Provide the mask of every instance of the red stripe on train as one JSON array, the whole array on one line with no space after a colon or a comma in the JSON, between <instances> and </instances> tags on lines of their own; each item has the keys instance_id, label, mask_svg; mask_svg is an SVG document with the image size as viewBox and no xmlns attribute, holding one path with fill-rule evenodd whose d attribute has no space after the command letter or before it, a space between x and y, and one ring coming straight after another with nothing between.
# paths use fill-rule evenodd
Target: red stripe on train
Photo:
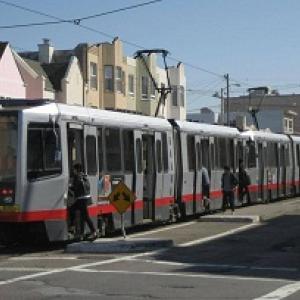
<instances>
[{"instance_id":1,"label":"red stripe on train","mask_svg":"<svg viewBox=\"0 0 300 300\"><path fill-rule=\"evenodd\" d=\"M68 212L66 208L61 209L51 210L46 210L26 212L0 212L0 222L31 222L51 220L61 220L65 221L67 218L67 214ZM96 216L100 214L117 213L117 210L109 203L100 204L89 206L88 210L91 216ZM156 207L167 206L175 202L174 201L173 197L166 197L160 198L155 200ZM143 209L143 200L136 200L134 204L134 209L139 210ZM128 207L128 211L132 211L132 207Z\"/></svg>"}]
</instances>

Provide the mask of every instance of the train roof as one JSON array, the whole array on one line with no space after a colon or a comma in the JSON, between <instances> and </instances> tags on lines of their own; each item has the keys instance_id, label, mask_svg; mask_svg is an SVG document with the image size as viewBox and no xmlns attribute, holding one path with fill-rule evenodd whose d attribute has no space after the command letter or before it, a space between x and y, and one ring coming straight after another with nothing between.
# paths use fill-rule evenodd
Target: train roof
<instances>
[{"instance_id":1,"label":"train roof","mask_svg":"<svg viewBox=\"0 0 300 300\"><path fill-rule=\"evenodd\" d=\"M200 134L210 136L208 135L216 136L233 137L237 137L241 134L240 133L237 128L230 127L218 125L213 125L209 124L192 122L184 121L178 121L176 120L174 121L182 131L195 133L195 134L199 133Z\"/></svg>"},{"instance_id":2,"label":"train roof","mask_svg":"<svg viewBox=\"0 0 300 300\"><path fill-rule=\"evenodd\" d=\"M267 131L246 131L242 133L241 134L241 135L249 138L252 140L262 141L266 141L273 142L271 141L278 142L289 142L290 140L288 136L283 134L278 134Z\"/></svg>"},{"instance_id":3,"label":"train roof","mask_svg":"<svg viewBox=\"0 0 300 300\"><path fill-rule=\"evenodd\" d=\"M55 103L45 102L40 105L18 106L18 109L22 109L25 114L38 114L58 117L64 120L74 122L79 122L98 125L103 125L117 127L121 126L127 128L135 128L143 130L147 130L168 131L172 130L172 127L166 119L157 118L153 117L120 112L111 111L79 106Z\"/></svg>"}]
</instances>

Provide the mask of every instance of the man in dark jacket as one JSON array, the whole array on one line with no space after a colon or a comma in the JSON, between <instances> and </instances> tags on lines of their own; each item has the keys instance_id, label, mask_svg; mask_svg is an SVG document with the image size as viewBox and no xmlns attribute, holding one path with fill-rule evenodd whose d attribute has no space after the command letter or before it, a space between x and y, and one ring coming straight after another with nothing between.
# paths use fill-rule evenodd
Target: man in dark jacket
<instances>
[{"instance_id":1,"label":"man in dark jacket","mask_svg":"<svg viewBox=\"0 0 300 300\"><path fill-rule=\"evenodd\" d=\"M221 186L223 194L223 199L222 210L225 211L228 204L229 203L232 213L233 215L235 207L234 202L234 190L238 183L236 178L228 166L224 166L224 172L222 175L221 182Z\"/></svg>"},{"instance_id":2,"label":"man in dark jacket","mask_svg":"<svg viewBox=\"0 0 300 300\"><path fill-rule=\"evenodd\" d=\"M76 211L80 211L81 226L80 230L81 238L83 237L84 233L85 221L90 229L90 238L94 239L98 237L93 223L88 213L88 205L91 200L91 196L89 192L89 184L88 180L83 172L82 164L77 163L74 166L73 172L74 174L72 183L70 188L74 195L75 200L74 204L70 208L70 220L71 226L74 226L74 223Z\"/></svg>"},{"instance_id":3,"label":"man in dark jacket","mask_svg":"<svg viewBox=\"0 0 300 300\"><path fill-rule=\"evenodd\" d=\"M244 164L242 160L240 160L239 163L239 189L238 187L239 193L239 200L242 204L243 202L244 197L246 194L247 204L248 205L252 204L251 203L250 192L249 192L250 178L244 167Z\"/></svg>"}]
</instances>

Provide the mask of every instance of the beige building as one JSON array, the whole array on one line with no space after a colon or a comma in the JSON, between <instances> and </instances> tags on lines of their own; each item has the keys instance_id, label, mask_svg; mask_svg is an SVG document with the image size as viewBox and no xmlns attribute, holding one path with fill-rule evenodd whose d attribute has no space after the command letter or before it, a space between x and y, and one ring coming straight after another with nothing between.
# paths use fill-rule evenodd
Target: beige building
<instances>
[{"instance_id":1,"label":"beige building","mask_svg":"<svg viewBox=\"0 0 300 300\"><path fill-rule=\"evenodd\" d=\"M156 91L155 86L141 58L126 57L123 52L123 46L120 38L115 38L111 43L107 42L94 44L81 43L71 50L55 50L48 39L45 39L43 43L39 45L39 52L22 53L26 58L40 62L47 74L55 90L55 98L61 102L71 103L76 104L104 109L135 112L135 113L154 116L159 102L160 94ZM177 66L173 66L168 69L172 88L172 93L168 95L165 104L162 104L159 111L159 117L170 118L185 120L186 116L186 100L185 89L186 83L183 64L178 64ZM158 87L168 86L166 72L157 65L157 58L155 54L145 56L146 63ZM76 85L79 72L82 77L81 83ZM70 98L74 98L73 102Z\"/></svg>"}]
</instances>

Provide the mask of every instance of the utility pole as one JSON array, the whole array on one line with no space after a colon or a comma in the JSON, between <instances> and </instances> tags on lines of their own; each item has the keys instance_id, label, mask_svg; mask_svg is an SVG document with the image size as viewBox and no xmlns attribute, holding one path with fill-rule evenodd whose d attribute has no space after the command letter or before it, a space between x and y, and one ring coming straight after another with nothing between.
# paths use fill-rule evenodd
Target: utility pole
<instances>
[{"instance_id":1,"label":"utility pole","mask_svg":"<svg viewBox=\"0 0 300 300\"><path fill-rule=\"evenodd\" d=\"M221 123L223 126L225 122L224 117L224 88L221 88L221 92L220 96L221 102Z\"/></svg>"},{"instance_id":2,"label":"utility pole","mask_svg":"<svg viewBox=\"0 0 300 300\"><path fill-rule=\"evenodd\" d=\"M227 116L226 120L227 126L230 126L230 121L229 116L230 118L229 109L230 109L229 102L229 75L228 73L224 75L224 77L226 81L226 88L227 96L226 94L227 101L226 106Z\"/></svg>"}]
</instances>

